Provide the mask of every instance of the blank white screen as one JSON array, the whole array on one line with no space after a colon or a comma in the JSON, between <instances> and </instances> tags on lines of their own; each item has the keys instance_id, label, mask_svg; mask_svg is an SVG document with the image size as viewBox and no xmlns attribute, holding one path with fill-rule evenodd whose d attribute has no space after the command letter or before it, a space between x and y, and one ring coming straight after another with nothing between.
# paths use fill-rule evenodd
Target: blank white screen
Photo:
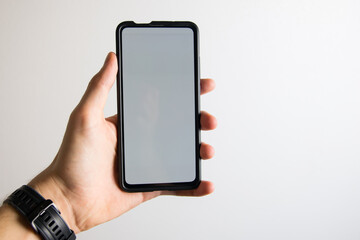
<instances>
[{"instance_id":1,"label":"blank white screen","mask_svg":"<svg viewBox=\"0 0 360 240\"><path fill-rule=\"evenodd\" d=\"M124 149L125 181L130 184L190 182L195 179L196 163L195 126L194 51L194 34L191 28L151 28L127 27L122 32L123 101Z\"/></svg>"}]
</instances>

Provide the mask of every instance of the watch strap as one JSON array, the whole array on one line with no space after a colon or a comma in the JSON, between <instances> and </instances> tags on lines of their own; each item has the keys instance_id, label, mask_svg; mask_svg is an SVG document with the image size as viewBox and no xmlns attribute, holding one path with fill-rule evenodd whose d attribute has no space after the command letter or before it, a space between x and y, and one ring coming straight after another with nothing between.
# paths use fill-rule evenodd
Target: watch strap
<instances>
[{"instance_id":1,"label":"watch strap","mask_svg":"<svg viewBox=\"0 0 360 240\"><path fill-rule=\"evenodd\" d=\"M66 223L60 215L60 211L56 207L52 201L44 199L40 194L30 187L26 185L23 185L9 196L4 202L10 205L19 211L31 224L35 231L41 235L45 240L72 240L76 239L74 232L70 229Z\"/></svg>"}]
</instances>

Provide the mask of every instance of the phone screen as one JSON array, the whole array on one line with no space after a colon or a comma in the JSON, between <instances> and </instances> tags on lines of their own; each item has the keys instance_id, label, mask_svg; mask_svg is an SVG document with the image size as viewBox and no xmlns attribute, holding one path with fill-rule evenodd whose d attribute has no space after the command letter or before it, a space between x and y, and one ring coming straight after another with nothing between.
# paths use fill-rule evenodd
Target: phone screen
<instances>
[{"instance_id":1,"label":"phone screen","mask_svg":"<svg viewBox=\"0 0 360 240\"><path fill-rule=\"evenodd\" d=\"M187 27L126 27L121 32L122 95L123 121L123 138L124 176L127 184L155 184L189 182L194 181L196 174L197 149L196 128L196 123L198 115L196 107L196 94L195 54L194 31Z\"/></svg>"}]
</instances>

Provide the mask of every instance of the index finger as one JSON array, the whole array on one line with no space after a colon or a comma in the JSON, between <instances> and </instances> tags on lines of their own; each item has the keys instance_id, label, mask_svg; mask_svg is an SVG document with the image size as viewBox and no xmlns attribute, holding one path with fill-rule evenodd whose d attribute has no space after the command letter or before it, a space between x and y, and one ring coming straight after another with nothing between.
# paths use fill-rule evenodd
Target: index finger
<instances>
[{"instance_id":1,"label":"index finger","mask_svg":"<svg viewBox=\"0 0 360 240\"><path fill-rule=\"evenodd\" d=\"M200 92L201 94L205 94L212 91L212 89L213 91L216 85L214 80L209 78L204 78L206 79L201 79L200 82Z\"/></svg>"}]
</instances>

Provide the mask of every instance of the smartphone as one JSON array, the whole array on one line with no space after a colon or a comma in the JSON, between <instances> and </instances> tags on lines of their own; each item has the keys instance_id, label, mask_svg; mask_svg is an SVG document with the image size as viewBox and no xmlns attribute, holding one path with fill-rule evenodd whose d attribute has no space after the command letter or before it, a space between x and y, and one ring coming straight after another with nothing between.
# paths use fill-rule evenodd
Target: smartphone
<instances>
[{"instance_id":1,"label":"smartphone","mask_svg":"<svg viewBox=\"0 0 360 240\"><path fill-rule=\"evenodd\" d=\"M124 190L130 192L138 192L162 190L196 189L200 183L200 130L199 93L200 89L199 66L198 28L193 22L177 22L155 21L146 24L127 21L119 24L116 30L116 46L118 62L117 91L118 113L118 144L117 148L119 185Z\"/></svg>"}]
</instances>

